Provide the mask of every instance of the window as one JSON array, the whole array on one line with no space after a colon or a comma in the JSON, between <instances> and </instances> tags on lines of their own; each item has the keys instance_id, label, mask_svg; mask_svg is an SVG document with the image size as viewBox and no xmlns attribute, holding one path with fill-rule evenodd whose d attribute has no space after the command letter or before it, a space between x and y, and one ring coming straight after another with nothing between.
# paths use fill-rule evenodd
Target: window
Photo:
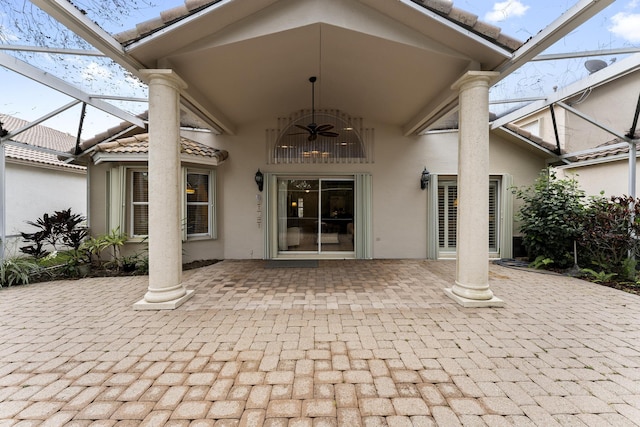
<instances>
[{"instance_id":1,"label":"window","mask_svg":"<svg viewBox=\"0 0 640 427\"><path fill-rule=\"evenodd\" d=\"M148 235L148 214L149 210L148 205L148 174L146 170L133 170L131 173L131 217L130 234L134 237Z\"/></svg>"},{"instance_id":2,"label":"window","mask_svg":"<svg viewBox=\"0 0 640 427\"><path fill-rule=\"evenodd\" d=\"M440 180L438 184L438 241L440 250L444 252L455 252L457 241L456 231L457 225L457 181L451 180ZM489 211L488 216L489 224L489 239L488 243L490 252L496 252L498 249L498 214L499 209L498 190L499 180L491 178L489 184Z\"/></svg>"},{"instance_id":3,"label":"window","mask_svg":"<svg viewBox=\"0 0 640 427\"><path fill-rule=\"evenodd\" d=\"M187 171L186 178L186 224L187 236L207 236L210 232L210 188L209 190L210 177L209 173L203 172L193 172Z\"/></svg>"},{"instance_id":4,"label":"window","mask_svg":"<svg viewBox=\"0 0 640 427\"><path fill-rule=\"evenodd\" d=\"M109 229L121 228L132 238L141 238L148 235L149 229L148 224L149 208L148 171L144 168L135 168L123 166L118 166L111 169L109 178L110 184L109 197L110 201L109 220ZM183 239L216 238L215 221L215 170L195 170L183 168L183 203L181 218L183 226Z\"/></svg>"}]
</instances>

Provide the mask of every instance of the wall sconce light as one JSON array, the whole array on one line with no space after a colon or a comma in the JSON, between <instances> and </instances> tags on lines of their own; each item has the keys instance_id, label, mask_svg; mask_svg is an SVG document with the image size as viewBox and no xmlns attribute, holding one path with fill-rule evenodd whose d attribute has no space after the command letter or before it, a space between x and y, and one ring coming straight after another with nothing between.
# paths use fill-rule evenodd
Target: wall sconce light
<instances>
[{"instance_id":1,"label":"wall sconce light","mask_svg":"<svg viewBox=\"0 0 640 427\"><path fill-rule=\"evenodd\" d=\"M425 190L427 187L429 182L430 176L430 175L429 171L425 167L421 174L420 182L420 186L422 190Z\"/></svg>"},{"instance_id":2,"label":"wall sconce light","mask_svg":"<svg viewBox=\"0 0 640 427\"><path fill-rule=\"evenodd\" d=\"M260 192L264 191L263 190L264 180L264 176L262 172L261 172L259 168L255 175L255 181L257 185Z\"/></svg>"}]
</instances>

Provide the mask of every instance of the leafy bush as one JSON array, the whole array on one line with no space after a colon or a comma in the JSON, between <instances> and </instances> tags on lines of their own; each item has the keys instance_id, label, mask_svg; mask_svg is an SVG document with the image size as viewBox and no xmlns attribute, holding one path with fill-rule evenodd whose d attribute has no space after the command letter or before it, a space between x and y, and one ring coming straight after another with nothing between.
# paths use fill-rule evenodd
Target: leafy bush
<instances>
[{"instance_id":1,"label":"leafy bush","mask_svg":"<svg viewBox=\"0 0 640 427\"><path fill-rule=\"evenodd\" d=\"M554 267L565 268L573 265L573 242L580 234L584 208L583 204L584 192L578 188L578 183L574 178L564 179L558 179L554 170L546 168L542 171L532 186L512 190L516 196L524 202L516 216L520 223L520 229L523 234L523 244L527 251L530 259L547 259L553 262Z\"/></svg>"},{"instance_id":2,"label":"leafy bush","mask_svg":"<svg viewBox=\"0 0 640 427\"><path fill-rule=\"evenodd\" d=\"M119 271L122 267L123 260L120 253L120 248L125 244L128 239L126 234L120 232L119 228L111 230L109 234L102 235L88 239L81 247L96 257L98 262L101 262L101 255L105 250L110 249L110 259L103 264L108 268L114 268Z\"/></svg>"},{"instance_id":3,"label":"leafy bush","mask_svg":"<svg viewBox=\"0 0 640 427\"><path fill-rule=\"evenodd\" d=\"M32 275L39 269L38 265L28 258L16 257L11 258L7 258L0 263L0 287L19 285L29 283Z\"/></svg>"},{"instance_id":4,"label":"leafy bush","mask_svg":"<svg viewBox=\"0 0 640 427\"><path fill-rule=\"evenodd\" d=\"M609 198L599 197L593 198L585 210L582 232L578 239L581 255L581 262L586 265L594 265L608 272L612 272L624 278L634 279L636 263L634 258L628 255L637 255L639 245L637 237L640 233L640 201L627 196L614 196Z\"/></svg>"},{"instance_id":5,"label":"leafy bush","mask_svg":"<svg viewBox=\"0 0 640 427\"><path fill-rule=\"evenodd\" d=\"M609 273L602 271L597 272L594 270L588 268L584 268L580 270L583 274L588 274L591 279L594 283L604 283L609 281L618 274L614 273Z\"/></svg>"},{"instance_id":6,"label":"leafy bush","mask_svg":"<svg viewBox=\"0 0 640 427\"><path fill-rule=\"evenodd\" d=\"M78 249L88 234L87 228L80 225L87 219L81 215L71 213L71 208L60 211L56 211L51 215L46 213L40 218L35 221L27 221L28 224L38 228L38 231L31 233L21 233L25 243L32 243L22 247L21 246L20 251L35 258L42 258L51 253L45 248L49 246L56 250L66 247L74 249Z\"/></svg>"}]
</instances>

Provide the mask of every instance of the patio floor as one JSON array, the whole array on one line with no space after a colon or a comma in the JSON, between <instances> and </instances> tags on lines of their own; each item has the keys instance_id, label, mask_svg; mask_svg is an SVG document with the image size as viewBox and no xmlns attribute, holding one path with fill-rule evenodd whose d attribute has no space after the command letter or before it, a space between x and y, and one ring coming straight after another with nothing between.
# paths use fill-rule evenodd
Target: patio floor
<instances>
[{"instance_id":1,"label":"patio floor","mask_svg":"<svg viewBox=\"0 0 640 427\"><path fill-rule=\"evenodd\" d=\"M415 260L379 260L371 261L321 261L318 268L266 268L264 261L228 261L183 273L186 287L197 290L193 298L174 311L133 311L133 304L146 293L147 277L100 278L38 284L0 289L0 426L261 426L459 426L625 426L640 425L640 297L575 279L490 265L490 279L492 291L506 302L505 308L463 308L448 298L442 290L453 282L455 262Z\"/></svg>"}]
</instances>

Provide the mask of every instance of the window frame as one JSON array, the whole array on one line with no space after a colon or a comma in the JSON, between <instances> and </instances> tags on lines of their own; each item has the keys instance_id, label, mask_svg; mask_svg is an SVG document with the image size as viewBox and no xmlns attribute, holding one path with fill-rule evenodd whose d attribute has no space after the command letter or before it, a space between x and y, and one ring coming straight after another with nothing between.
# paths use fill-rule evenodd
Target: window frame
<instances>
[{"instance_id":1,"label":"window frame","mask_svg":"<svg viewBox=\"0 0 640 427\"><path fill-rule=\"evenodd\" d=\"M128 220L127 234L134 239L143 239L147 237L147 234L135 234L135 206L147 206L147 223L148 221L148 208L149 204L148 195L148 187L147 190L147 198L146 202L138 202L134 201L135 188L134 187L135 182L134 178L134 174L139 173L146 173L148 177L148 168L128 168L126 178L128 195L127 196L127 200L128 212L126 212Z\"/></svg>"},{"instance_id":2,"label":"window frame","mask_svg":"<svg viewBox=\"0 0 640 427\"><path fill-rule=\"evenodd\" d=\"M185 190L181 192L181 211L182 237L183 241L189 241L213 239L217 239L217 218L216 191L217 177L215 169L181 166L181 188ZM129 242L140 242L146 239L147 235L134 234L134 206L143 204L143 202L133 202L134 181L133 177L136 172L148 172L147 165L125 166L120 165L112 168L108 173L109 188L107 194L109 205L109 213L108 222L109 230L118 229L123 230L129 237ZM188 174L208 175L208 199L206 203L208 207L208 231L205 233L187 234L186 220L187 210L187 198L186 192ZM148 205L148 199L144 204Z\"/></svg>"},{"instance_id":3,"label":"window frame","mask_svg":"<svg viewBox=\"0 0 640 427\"><path fill-rule=\"evenodd\" d=\"M211 169L187 167L182 167L182 186L185 190L183 193L182 214L183 222L183 240L192 240L213 239L217 238L216 228L215 201L215 185L216 181L215 170ZM208 200L205 202L189 202L186 193L188 178L188 174L201 175L206 175L208 180ZM206 233L188 233L188 228L186 222L188 217L187 215L189 206L206 206L208 207L208 229Z\"/></svg>"}]
</instances>

